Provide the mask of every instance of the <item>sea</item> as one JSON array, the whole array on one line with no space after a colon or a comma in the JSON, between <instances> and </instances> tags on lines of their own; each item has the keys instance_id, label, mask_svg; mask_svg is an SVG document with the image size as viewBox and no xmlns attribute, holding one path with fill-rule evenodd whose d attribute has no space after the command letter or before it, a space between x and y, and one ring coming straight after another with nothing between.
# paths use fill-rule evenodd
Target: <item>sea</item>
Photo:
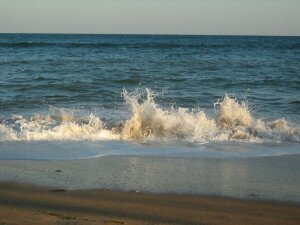
<instances>
[{"instance_id":1,"label":"sea","mask_svg":"<svg viewBox=\"0 0 300 225\"><path fill-rule=\"evenodd\" d=\"M193 158L241 158L275 156L291 156L300 154L300 37L246 36L191 36L169 35L100 35L78 34L0 34L0 160L71 160L111 156L139 156Z\"/></svg>"}]
</instances>

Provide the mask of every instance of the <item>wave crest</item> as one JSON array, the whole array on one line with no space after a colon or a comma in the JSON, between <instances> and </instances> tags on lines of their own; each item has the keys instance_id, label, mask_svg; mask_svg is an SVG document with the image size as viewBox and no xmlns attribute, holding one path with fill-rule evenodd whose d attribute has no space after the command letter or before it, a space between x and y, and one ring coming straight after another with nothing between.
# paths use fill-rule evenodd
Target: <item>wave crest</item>
<instances>
[{"instance_id":1,"label":"wave crest","mask_svg":"<svg viewBox=\"0 0 300 225\"><path fill-rule=\"evenodd\" d=\"M217 118L212 118L199 109L190 110L183 108L173 109L164 109L155 103L155 95L150 89L146 89L146 98L142 100L141 95L130 95L125 89L123 95L125 100L132 110L132 117L125 122L121 135L124 140L133 139L177 139L200 142L224 140L242 140L257 141L261 140L292 141L299 142L299 130L289 125L287 121L281 119L271 122L266 123L259 119L253 118L246 102L239 103L236 99L231 98L227 95L219 102L215 103L215 107L218 111Z\"/></svg>"},{"instance_id":2,"label":"wave crest","mask_svg":"<svg viewBox=\"0 0 300 225\"><path fill-rule=\"evenodd\" d=\"M133 94L123 90L123 96L126 103L130 108L132 113L129 119L125 120L120 127L119 122L115 121L115 125L108 128L104 122L97 116L93 114L81 116L76 114L69 110L64 109L50 108L50 115L34 115L28 118L21 116L12 116L11 118L4 120L0 123L0 140L32 140L36 141L43 140L145 140L181 140L191 142L224 141L236 140L253 141L286 141L299 142L300 138L299 129L282 119L267 122L253 117L246 102L240 102L226 95L218 102L214 106L217 112L217 116L210 116L200 109L172 108L164 109L155 102L155 93L149 89L146 89L146 97L142 97L142 93Z\"/></svg>"}]
</instances>

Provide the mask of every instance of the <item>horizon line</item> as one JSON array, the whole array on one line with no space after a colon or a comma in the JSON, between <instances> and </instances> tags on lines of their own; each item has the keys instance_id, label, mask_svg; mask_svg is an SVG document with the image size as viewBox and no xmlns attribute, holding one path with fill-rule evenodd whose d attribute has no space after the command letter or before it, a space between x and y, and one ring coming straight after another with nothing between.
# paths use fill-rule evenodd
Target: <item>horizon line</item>
<instances>
[{"instance_id":1,"label":"horizon line","mask_svg":"<svg viewBox=\"0 0 300 225\"><path fill-rule=\"evenodd\" d=\"M161 33L163 34L155 33L81 33L65 32L67 33L60 32L62 33L54 32L0 32L0 34L45 34L64 35L127 35L156 36L248 36L267 37L300 37L300 35L289 35L271 34L186 34L166 33Z\"/></svg>"}]
</instances>

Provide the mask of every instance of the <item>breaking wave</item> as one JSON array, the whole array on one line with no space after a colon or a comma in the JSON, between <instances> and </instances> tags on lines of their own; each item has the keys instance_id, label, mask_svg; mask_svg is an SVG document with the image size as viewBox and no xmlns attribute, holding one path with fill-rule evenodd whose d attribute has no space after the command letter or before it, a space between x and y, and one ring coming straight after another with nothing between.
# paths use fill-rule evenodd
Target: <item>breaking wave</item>
<instances>
[{"instance_id":1,"label":"breaking wave","mask_svg":"<svg viewBox=\"0 0 300 225\"><path fill-rule=\"evenodd\" d=\"M149 89L146 89L144 98L142 93L129 93L124 89L123 96L126 103L130 108L131 112L131 116L123 121L115 121L115 124L109 126L103 122L104 120L93 114L85 115L77 115L71 110L51 108L48 115L37 114L30 117L26 117L21 115L14 115L0 121L0 141L11 141L26 140L30 141L51 140L130 140L134 141L157 140L177 140L191 142L228 141L235 141L240 140L252 142L255 141L279 141L300 142L300 137L299 130L295 125L289 124L285 119L280 119L273 121L264 121L253 117L246 102L240 102L236 99L226 95L220 100L213 105L216 111L216 116L208 115L199 108L190 109L173 107L165 109L155 102L155 93Z\"/></svg>"}]
</instances>

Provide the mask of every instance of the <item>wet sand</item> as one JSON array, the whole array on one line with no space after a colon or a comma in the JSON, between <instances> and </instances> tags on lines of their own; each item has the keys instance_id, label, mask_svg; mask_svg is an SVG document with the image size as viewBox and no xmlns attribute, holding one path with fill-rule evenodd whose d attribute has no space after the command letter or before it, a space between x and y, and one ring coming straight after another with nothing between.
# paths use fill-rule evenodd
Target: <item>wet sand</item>
<instances>
[{"instance_id":1,"label":"wet sand","mask_svg":"<svg viewBox=\"0 0 300 225\"><path fill-rule=\"evenodd\" d=\"M158 193L168 193L221 196L254 200L267 200L300 202L300 155L291 155L289 156L255 157L253 158L193 158L159 157L119 156L99 157L90 159L74 160L1 160L0 165L0 181L9 181L25 183L29 183L40 186L47 186L59 189L74 190L103 189L126 191L134 191Z\"/></svg>"},{"instance_id":2,"label":"wet sand","mask_svg":"<svg viewBox=\"0 0 300 225\"><path fill-rule=\"evenodd\" d=\"M99 157L90 159L74 160L1 160L0 167L0 224L39 224L44 225L53 224L169 224L246 225L250 224L259 225L300 224L300 181L299 177L300 159L298 155L261 157L251 158L189 158L122 156Z\"/></svg>"},{"instance_id":3,"label":"wet sand","mask_svg":"<svg viewBox=\"0 0 300 225\"><path fill-rule=\"evenodd\" d=\"M266 225L287 224L291 225L300 223L300 205L276 202L241 200L218 197L166 194L158 194L127 192L121 192L106 190L95 190L67 191L60 189L42 188L28 185L2 182L0 185L0 224L41 224L45 225L50 224L212 224L225 225L240 224L247 225L253 224L255 225L262 224Z\"/></svg>"}]
</instances>

